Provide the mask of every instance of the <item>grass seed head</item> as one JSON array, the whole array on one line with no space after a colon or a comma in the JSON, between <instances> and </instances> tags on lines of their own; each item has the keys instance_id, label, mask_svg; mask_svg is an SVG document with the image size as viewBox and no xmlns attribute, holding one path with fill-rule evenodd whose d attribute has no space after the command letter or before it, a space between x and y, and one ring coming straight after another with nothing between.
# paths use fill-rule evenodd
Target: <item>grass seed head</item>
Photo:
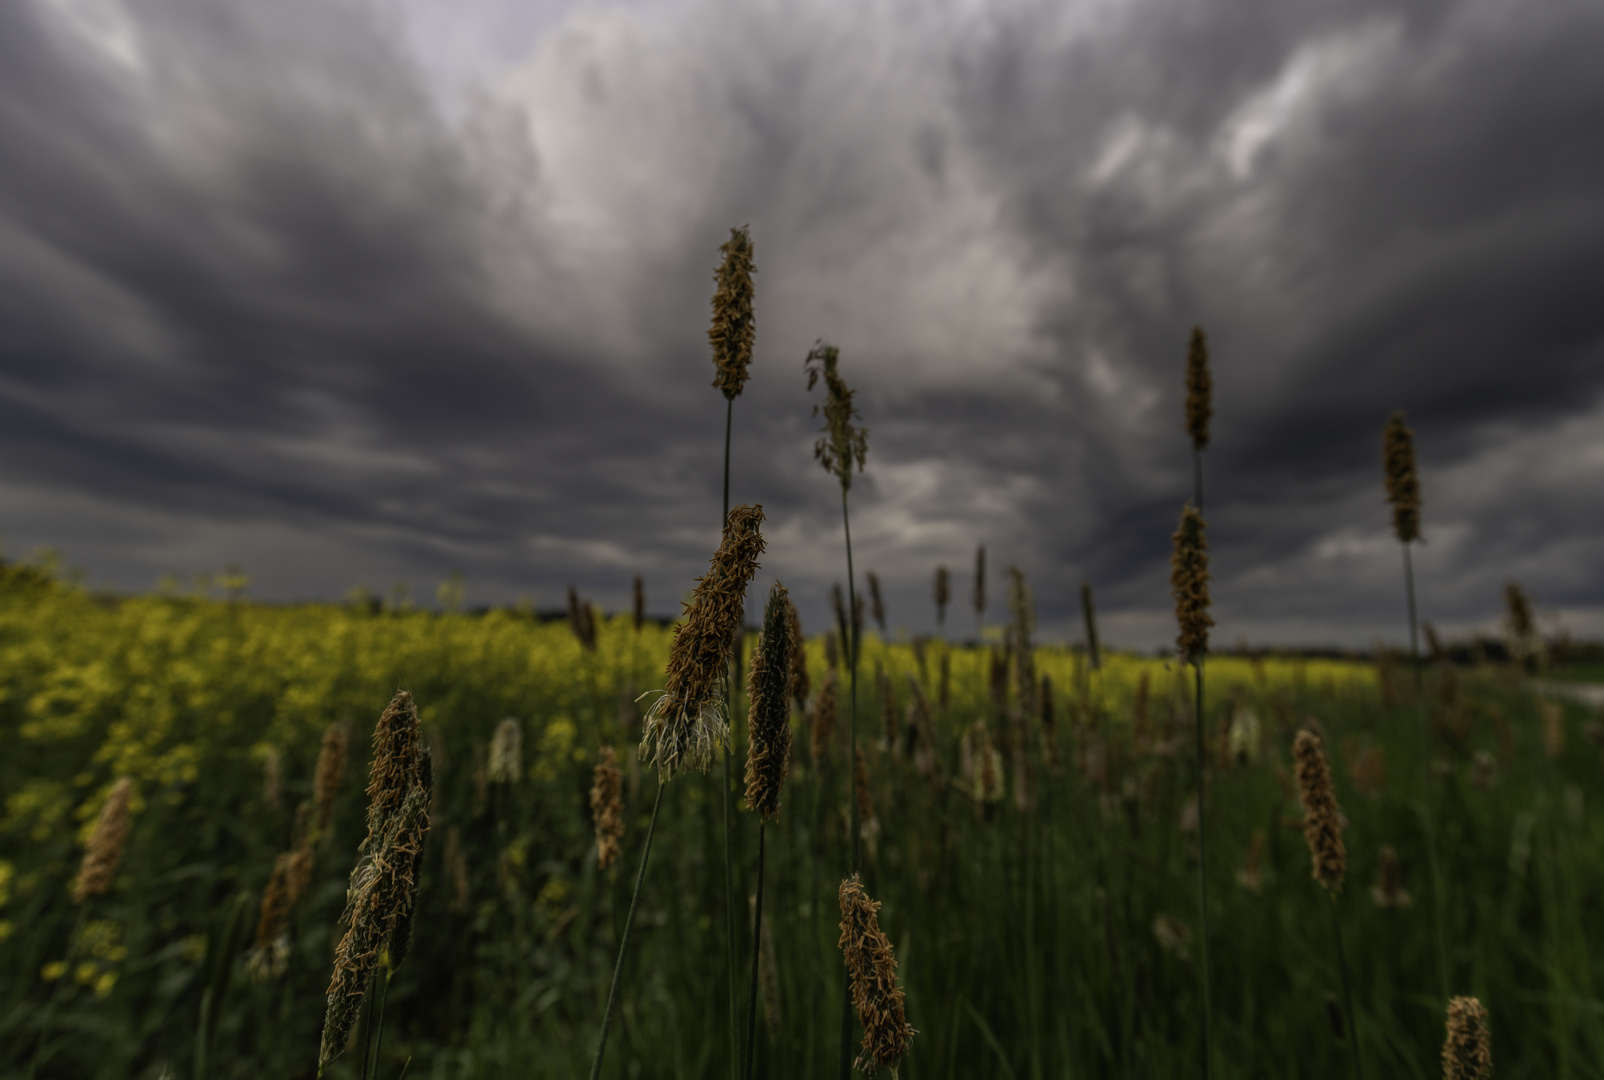
<instances>
[{"instance_id":1,"label":"grass seed head","mask_svg":"<svg viewBox=\"0 0 1604 1080\"><path fill-rule=\"evenodd\" d=\"M1209 628L1215 623L1210 614L1208 558L1204 519L1197 509L1189 505L1182 512L1178 530L1174 535L1174 552L1172 558L1171 583L1179 632L1177 642L1182 663L1198 663L1208 650Z\"/></svg>"},{"instance_id":2,"label":"grass seed head","mask_svg":"<svg viewBox=\"0 0 1604 1080\"><path fill-rule=\"evenodd\" d=\"M1505 628L1513 650L1522 650L1537 632L1532 603L1520 583L1510 581L1504 588L1505 618Z\"/></svg>"},{"instance_id":3,"label":"grass seed head","mask_svg":"<svg viewBox=\"0 0 1604 1080\"><path fill-rule=\"evenodd\" d=\"M403 690L396 693L382 714L374 730L369 780L366 790L368 801L368 835L363 845L365 849L381 840L389 817L398 810L416 783L420 749L417 711L411 694Z\"/></svg>"},{"instance_id":4,"label":"grass seed head","mask_svg":"<svg viewBox=\"0 0 1604 1080\"><path fill-rule=\"evenodd\" d=\"M339 787L343 779L349 755L349 732L344 724L329 725L323 735L314 771L313 792L318 832L326 831L332 820Z\"/></svg>"},{"instance_id":5,"label":"grass seed head","mask_svg":"<svg viewBox=\"0 0 1604 1080\"><path fill-rule=\"evenodd\" d=\"M860 417L853 401L855 391L848 387L838 372L839 349L820 338L806 357L805 366L808 373L808 390L812 390L822 376L826 385L826 402L821 406L815 405L814 415L818 416L822 408L825 422L815 446L815 457L826 470L836 477L844 490L850 489L853 464L861 473L866 461L868 429L854 423Z\"/></svg>"},{"instance_id":6,"label":"grass seed head","mask_svg":"<svg viewBox=\"0 0 1604 1080\"><path fill-rule=\"evenodd\" d=\"M488 758L488 780L492 783L516 783L521 780L523 772L522 747L522 726L515 717L505 717L498 725L491 739Z\"/></svg>"},{"instance_id":7,"label":"grass seed head","mask_svg":"<svg viewBox=\"0 0 1604 1080\"><path fill-rule=\"evenodd\" d=\"M945 611L950 599L950 575L946 566L941 565L936 568L934 582L934 600L936 609L938 626L944 626Z\"/></svg>"},{"instance_id":8,"label":"grass seed head","mask_svg":"<svg viewBox=\"0 0 1604 1080\"><path fill-rule=\"evenodd\" d=\"M122 856L130 826L133 783L129 777L117 780L101 810L89 839L73 889L74 903L82 903L89 897L106 893L114 877Z\"/></svg>"},{"instance_id":9,"label":"grass seed head","mask_svg":"<svg viewBox=\"0 0 1604 1080\"><path fill-rule=\"evenodd\" d=\"M975 564L974 579L971 598L973 608L977 615L983 615L986 607L986 552L984 544L977 546Z\"/></svg>"},{"instance_id":10,"label":"grass seed head","mask_svg":"<svg viewBox=\"0 0 1604 1080\"><path fill-rule=\"evenodd\" d=\"M268 807L274 810L282 809L282 783L283 755L278 747L269 747L263 759L263 800Z\"/></svg>"},{"instance_id":11,"label":"grass seed head","mask_svg":"<svg viewBox=\"0 0 1604 1080\"><path fill-rule=\"evenodd\" d=\"M897 962L891 944L877 923L881 903L870 898L855 874L844 880L840 888L841 932L838 944L844 957L851 986L851 1001L865 1030L855 1067L870 1075L878 1067L888 1067L894 1075L916 1032L906 1020L904 992L897 983Z\"/></svg>"},{"instance_id":12,"label":"grass seed head","mask_svg":"<svg viewBox=\"0 0 1604 1080\"><path fill-rule=\"evenodd\" d=\"M855 795L861 827L868 830L868 823L875 821L874 805L864 751L861 742L857 745L854 762Z\"/></svg>"},{"instance_id":13,"label":"grass seed head","mask_svg":"<svg viewBox=\"0 0 1604 1080\"><path fill-rule=\"evenodd\" d=\"M1387 500L1392 505L1394 528L1398 541L1408 543L1419 538L1421 501L1413 441L1413 431L1406 425L1403 413L1395 412L1389 419L1384 431L1383 454Z\"/></svg>"},{"instance_id":14,"label":"grass seed head","mask_svg":"<svg viewBox=\"0 0 1604 1080\"><path fill-rule=\"evenodd\" d=\"M277 857L260 905L258 922L254 942L254 951L264 952L270 947L284 927L289 908L288 895L288 882L291 852L281 852Z\"/></svg>"},{"instance_id":15,"label":"grass seed head","mask_svg":"<svg viewBox=\"0 0 1604 1080\"><path fill-rule=\"evenodd\" d=\"M717 690L736 633L742 625L745 592L759 566L758 557L766 547L760 529L764 516L760 505L741 505L730 510L721 544L711 561L709 571L698 582L671 644L666 687L647 713L640 751L642 760L650 760L664 781L688 766L705 772L713 760L714 747L727 743L729 726Z\"/></svg>"},{"instance_id":16,"label":"grass seed head","mask_svg":"<svg viewBox=\"0 0 1604 1080\"><path fill-rule=\"evenodd\" d=\"M1293 747L1300 796L1304 809L1304 831L1312 861L1312 877L1330 892L1341 892L1346 868L1346 854L1342 836L1341 813L1333 789L1329 766L1320 737L1307 728L1297 734Z\"/></svg>"},{"instance_id":17,"label":"grass seed head","mask_svg":"<svg viewBox=\"0 0 1604 1080\"><path fill-rule=\"evenodd\" d=\"M616 756L613 746L604 746L600 749L589 796L597 847L599 869L607 869L621 854L621 839L624 829L622 802L622 778L616 763Z\"/></svg>"},{"instance_id":18,"label":"grass seed head","mask_svg":"<svg viewBox=\"0 0 1604 1080\"><path fill-rule=\"evenodd\" d=\"M636 575L633 582L633 627L636 632L643 630L646 614L646 603L644 581L642 576Z\"/></svg>"},{"instance_id":19,"label":"grass seed head","mask_svg":"<svg viewBox=\"0 0 1604 1080\"><path fill-rule=\"evenodd\" d=\"M871 605L871 614L882 634L886 634L886 614L878 577L874 571L868 571L867 576Z\"/></svg>"},{"instance_id":20,"label":"grass seed head","mask_svg":"<svg viewBox=\"0 0 1604 1080\"><path fill-rule=\"evenodd\" d=\"M343 921L348 927L336 948L333 973L327 992L327 1008L319 1061L319 1073L346 1048L368 986L386 949L392 968L400 963L408 950L424 841L428 829L432 796L432 762L426 750L418 754L409 775L411 781L398 807L380 819L382 829L376 836L371 834L351 875ZM378 725L382 731L391 719L398 702L393 701ZM409 694L404 707L411 712L414 728L416 719Z\"/></svg>"},{"instance_id":21,"label":"grass seed head","mask_svg":"<svg viewBox=\"0 0 1604 1080\"><path fill-rule=\"evenodd\" d=\"M1189 340L1186 375L1186 426L1195 451L1201 451L1207 447L1210 440L1210 423L1212 416L1212 383L1206 334L1200 326L1194 326Z\"/></svg>"},{"instance_id":22,"label":"grass seed head","mask_svg":"<svg viewBox=\"0 0 1604 1080\"><path fill-rule=\"evenodd\" d=\"M1450 999L1447 1009L1446 1036L1443 1052L1443 1080L1484 1080L1491 1076L1491 1059L1488 1014L1478 999L1471 997L1457 997Z\"/></svg>"},{"instance_id":23,"label":"grass seed head","mask_svg":"<svg viewBox=\"0 0 1604 1080\"><path fill-rule=\"evenodd\" d=\"M420 757L417 785L409 795L409 802L403 806L402 819L393 844L394 857L401 860L410 859L410 867L404 874L404 892L389 941L389 964L392 970L401 964L410 950L414 922L417 910L417 893L420 880L426 835L429 829L433 794L433 761L431 751L425 748Z\"/></svg>"},{"instance_id":24,"label":"grass seed head","mask_svg":"<svg viewBox=\"0 0 1604 1080\"><path fill-rule=\"evenodd\" d=\"M891 679L886 673L882 665L877 661L876 666L876 689L878 698L885 744L894 754L900 752L900 715L894 687Z\"/></svg>"},{"instance_id":25,"label":"grass seed head","mask_svg":"<svg viewBox=\"0 0 1604 1080\"><path fill-rule=\"evenodd\" d=\"M790 694L798 709L804 708L811 692L810 678L807 663L805 640L799 615L794 604L788 602L787 607L790 638Z\"/></svg>"},{"instance_id":26,"label":"grass seed head","mask_svg":"<svg viewBox=\"0 0 1604 1080\"><path fill-rule=\"evenodd\" d=\"M724 257L714 277L716 288L711 302L712 316L708 335L715 371L714 385L729 401L739 396L747 380L755 342L754 283L754 246L747 226L731 229L730 238L718 248Z\"/></svg>"},{"instance_id":27,"label":"grass seed head","mask_svg":"<svg viewBox=\"0 0 1604 1080\"><path fill-rule=\"evenodd\" d=\"M816 768L828 757L834 744L838 681L836 669L832 666L827 671L819 692L813 704L810 728L810 756Z\"/></svg>"},{"instance_id":28,"label":"grass seed head","mask_svg":"<svg viewBox=\"0 0 1604 1080\"><path fill-rule=\"evenodd\" d=\"M781 792L788 772L791 743L790 706L793 657L799 643L793 633L794 607L784 586L777 582L771 588L765 606L763 628L752 660L748 683L749 709L749 743L745 777L747 805L767 821L778 813Z\"/></svg>"}]
</instances>

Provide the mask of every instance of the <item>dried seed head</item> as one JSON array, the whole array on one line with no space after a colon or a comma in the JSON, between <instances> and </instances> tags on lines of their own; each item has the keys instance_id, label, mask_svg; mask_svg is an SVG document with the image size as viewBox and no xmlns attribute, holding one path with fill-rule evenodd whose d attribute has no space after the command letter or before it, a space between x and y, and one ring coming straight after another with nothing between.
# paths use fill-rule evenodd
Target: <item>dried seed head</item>
<instances>
[{"instance_id":1,"label":"dried seed head","mask_svg":"<svg viewBox=\"0 0 1604 1080\"><path fill-rule=\"evenodd\" d=\"M811 690L810 679L807 665L806 644L799 615L794 603L788 603L787 608L791 641L790 664L790 693L798 709L804 709Z\"/></svg>"},{"instance_id":2,"label":"dried seed head","mask_svg":"<svg viewBox=\"0 0 1604 1080\"><path fill-rule=\"evenodd\" d=\"M855 393L838 374L839 349L820 338L805 359L808 381L807 388L811 391L821 377L825 380L827 394L825 404L815 406L813 415L818 416L822 408L825 422L815 446L815 457L828 472L837 477L844 490L850 489L853 463L862 472L866 458L868 429L854 423L860 416L853 402Z\"/></svg>"},{"instance_id":3,"label":"dried seed head","mask_svg":"<svg viewBox=\"0 0 1604 1080\"><path fill-rule=\"evenodd\" d=\"M1385 429L1383 453L1387 501L1392 504L1395 534L1400 542L1408 543L1419 538L1421 501L1413 443L1413 431L1406 425L1403 413L1397 412L1390 417Z\"/></svg>"},{"instance_id":4,"label":"dried seed head","mask_svg":"<svg viewBox=\"0 0 1604 1080\"><path fill-rule=\"evenodd\" d=\"M1422 621L1421 628L1427 643L1430 660L1440 663L1447 659L1447 653L1434 625L1429 621Z\"/></svg>"},{"instance_id":5,"label":"dried seed head","mask_svg":"<svg viewBox=\"0 0 1604 1080\"><path fill-rule=\"evenodd\" d=\"M1001 801L1004 796L1004 764L1001 752L995 747L985 720L977 720L966 734L963 747L964 755L968 760L968 768L964 770L970 779L971 793L980 807Z\"/></svg>"},{"instance_id":6,"label":"dried seed head","mask_svg":"<svg viewBox=\"0 0 1604 1080\"><path fill-rule=\"evenodd\" d=\"M314 867L313 851L308 844L304 843L289 851L285 899L289 908L293 909L305 895L310 884Z\"/></svg>"},{"instance_id":7,"label":"dried seed head","mask_svg":"<svg viewBox=\"0 0 1604 1080\"><path fill-rule=\"evenodd\" d=\"M319 1073L346 1048L367 987L385 950L389 949L391 967L399 964L408 948L412 913L416 897L417 873L428 828L433 770L427 752L417 755L404 798L392 812L379 816L380 831L364 842L363 853L352 873L343 920L349 926L336 949L333 974L327 992L327 1010L320 1052ZM379 722L380 732L390 726L398 702L394 701ZM403 708L412 713L415 745L415 712L408 694Z\"/></svg>"},{"instance_id":8,"label":"dried seed head","mask_svg":"<svg viewBox=\"0 0 1604 1080\"><path fill-rule=\"evenodd\" d=\"M839 636L837 631L832 629L826 632L824 643L824 650L827 667L830 671L836 670L840 663L840 655Z\"/></svg>"},{"instance_id":9,"label":"dried seed head","mask_svg":"<svg viewBox=\"0 0 1604 1080\"><path fill-rule=\"evenodd\" d=\"M417 809L409 815L405 803L399 827L392 842L390 858L400 860L410 858L411 864L404 877L405 887L389 940L389 965L392 970L401 964L410 950L426 836L429 829L432 809L433 779L432 752L425 747L420 756L417 785L409 795L409 803L416 801Z\"/></svg>"},{"instance_id":10,"label":"dried seed head","mask_svg":"<svg viewBox=\"0 0 1604 1080\"><path fill-rule=\"evenodd\" d=\"M935 781L939 774L939 766L936 755L936 742L933 717L921 683L910 673L907 677L911 699L908 712L909 721L917 740L915 760L920 773L928 780Z\"/></svg>"},{"instance_id":11,"label":"dried seed head","mask_svg":"<svg viewBox=\"0 0 1604 1080\"><path fill-rule=\"evenodd\" d=\"M1304 809L1304 831L1313 864L1311 876L1329 891L1341 892L1346 867L1346 854L1342 836L1341 814L1333 789L1328 762L1319 736L1305 728L1295 737L1294 752L1300 796Z\"/></svg>"},{"instance_id":12,"label":"dried seed head","mask_svg":"<svg viewBox=\"0 0 1604 1080\"><path fill-rule=\"evenodd\" d=\"M936 568L934 582L934 598L936 609L938 626L944 626L945 611L950 599L950 576L947 568L943 565Z\"/></svg>"},{"instance_id":13,"label":"dried seed head","mask_svg":"<svg viewBox=\"0 0 1604 1080\"><path fill-rule=\"evenodd\" d=\"M584 649L593 653L596 649L596 633L594 609L590 602L581 598L571 584L568 588L568 619L571 631Z\"/></svg>"},{"instance_id":14,"label":"dried seed head","mask_svg":"<svg viewBox=\"0 0 1604 1080\"><path fill-rule=\"evenodd\" d=\"M1447 1009L1447 1030L1443 1053L1443 1080L1484 1080L1491 1076L1491 1061L1488 1013L1477 998L1471 997L1455 997L1449 1001Z\"/></svg>"},{"instance_id":15,"label":"dried seed head","mask_svg":"<svg viewBox=\"0 0 1604 1080\"><path fill-rule=\"evenodd\" d=\"M1016 639L1012 653L1015 675L1015 695L1020 709L1026 716L1035 713L1040 709L1037 696L1038 688L1034 664L1034 653L1027 640L1022 642Z\"/></svg>"},{"instance_id":16,"label":"dried seed head","mask_svg":"<svg viewBox=\"0 0 1604 1080\"><path fill-rule=\"evenodd\" d=\"M900 716L894 688L890 678L885 672L883 667L877 660L876 669L876 686L886 747L894 753L900 752Z\"/></svg>"},{"instance_id":17,"label":"dried seed head","mask_svg":"<svg viewBox=\"0 0 1604 1080\"><path fill-rule=\"evenodd\" d=\"M344 724L335 724L327 728L323 736L314 772L313 800L316 807L318 832L325 831L332 820L339 787L343 779L349 752L349 732Z\"/></svg>"},{"instance_id":18,"label":"dried seed head","mask_svg":"<svg viewBox=\"0 0 1604 1080\"><path fill-rule=\"evenodd\" d=\"M490 742L488 764L488 780L492 783L518 783L522 778L523 773L522 752L522 730L520 722L515 717L505 717L497 726Z\"/></svg>"},{"instance_id":19,"label":"dried seed head","mask_svg":"<svg viewBox=\"0 0 1604 1080\"><path fill-rule=\"evenodd\" d=\"M1519 646L1529 641L1535 634L1535 621L1531 602L1521 585L1516 582L1508 582L1504 588L1505 614L1506 629L1511 642Z\"/></svg>"},{"instance_id":20,"label":"dried seed head","mask_svg":"<svg viewBox=\"0 0 1604 1080\"><path fill-rule=\"evenodd\" d=\"M877 1066L888 1066L895 1077L898 1063L907 1052L912 1037L917 1033L906 1020L904 992L897 984L897 963L891 944L878 925L879 902L869 898L856 874L844 880L838 893L842 916L840 942L850 980L852 1003L865 1030L855 1067L871 1075Z\"/></svg>"},{"instance_id":21,"label":"dried seed head","mask_svg":"<svg viewBox=\"0 0 1604 1080\"><path fill-rule=\"evenodd\" d=\"M1010 652L1007 640L1000 649L995 647L989 650L988 687L991 700L995 711L1000 715L1006 708L1008 693L1008 677L1010 665Z\"/></svg>"},{"instance_id":22,"label":"dried seed head","mask_svg":"<svg viewBox=\"0 0 1604 1080\"><path fill-rule=\"evenodd\" d=\"M1195 326L1192 330L1188 348L1186 378L1186 426L1195 451L1206 449L1210 439L1210 422L1212 415L1212 384L1206 335L1201 327Z\"/></svg>"},{"instance_id":23,"label":"dried seed head","mask_svg":"<svg viewBox=\"0 0 1604 1080\"><path fill-rule=\"evenodd\" d=\"M794 655L800 644L793 635L794 609L786 587L777 582L771 588L765 606L763 627L751 664L748 684L749 708L749 746L745 777L747 805L767 821L778 813L781 791L788 772L791 743L790 710L790 689Z\"/></svg>"},{"instance_id":24,"label":"dried seed head","mask_svg":"<svg viewBox=\"0 0 1604 1080\"><path fill-rule=\"evenodd\" d=\"M870 593L871 613L883 636L886 632L886 614L878 577L872 570L866 574Z\"/></svg>"},{"instance_id":25,"label":"dried seed head","mask_svg":"<svg viewBox=\"0 0 1604 1080\"><path fill-rule=\"evenodd\" d=\"M278 747L269 747L263 759L263 798L266 805L275 811L282 807L282 754Z\"/></svg>"},{"instance_id":26,"label":"dried seed head","mask_svg":"<svg viewBox=\"0 0 1604 1080\"><path fill-rule=\"evenodd\" d=\"M1410 894L1402 888L1400 858L1392 845L1382 844L1379 849L1375 884L1371 888L1371 896L1377 906L1384 909L1410 907L1412 900Z\"/></svg>"},{"instance_id":27,"label":"dried seed head","mask_svg":"<svg viewBox=\"0 0 1604 1080\"><path fill-rule=\"evenodd\" d=\"M121 859L130 825L133 784L131 778L123 777L116 781L103 805L87 844L86 849L73 890L74 903L81 903L91 896L102 894L109 888Z\"/></svg>"},{"instance_id":28,"label":"dried seed head","mask_svg":"<svg viewBox=\"0 0 1604 1080\"><path fill-rule=\"evenodd\" d=\"M986 607L986 553L984 545L979 545L977 549L972 594L972 606L977 615L983 614Z\"/></svg>"},{"instance_id":29,"label":"dried seed head","mask_svg":"<svg viewBox=\"0 0 1604 1080\"><path fill-rule=\"evenodd\" d=\"M270 955L273 946L284 929L290 906L288 898L288 883L292 853L283 851L276 857L273 869L263 895L259 911L259 918L252 949L258 959L255 965L259 970L263 965L262 959Z\"/></svg>"},{"instance_id":30,"label":"dried seed head","mask_svg":"<svg viewBox=\"0 0 1604 1080\"><path fill-rule=\"evenodd\" d=\"M624 829L622 806L622 778L616 763L616 754L612 746L604 746L600 749L590 794L590 802L597 845L599 868L606 869L615 861L621 852L621 839Z\"/></svg>"},{"instance_id":31,"label":"dried seed head","mask_svg":"<svg viewBox=\"0 0 1604 1080\"><path fill-rule=\"evenodd\" d=\"M1007 602L1012 619L1017 642L1023 642L1027 648L1029 637L1035 626L1035 615L1033 598L1024 574L1017 566L1009 566L1006 572L1009 578L1009 588Z\"/></svg>"},{"instance_id":32,"label":"dried seed head","mask_svg":"<svg viewBox=\"0 0 1604 1080\"><path fill-rule=\"evenodd\" d=\"M816 767L828 757L833 746L836 721L837 674L833 665L828 670L813 705L810 729L810 755Z\"/></svg>"},{"instance_id":33,"label":"dried seed head","mask_svg":"<svg viewBox=\"0 0 1604 1080\"><path fill-rule=\"evenodd\" d=\"M864 752L861 743L857 746L854 761L855 794L861 827L867 830L869 823L875 820L874 806Z\"/></svg>"},{"instance_id":34,"label":"dried seed head","mask_svg":"<svg viewBox=\"0 0 1604 1080\"><path fill-rule=\"evenodd\" d=\"M287 905L292 908L301 900L310 884L313 868L313 845L317 836L312 824L313 804L303 801L297 808L293 833L292 849L288 853L289 859L285 889Z\"/></svg>"},{"instance_id":35,"label":"dried seed head","mask_svg":"<svg viewBox=\"0 0 1604 1080\"><path fill-rule=\"evenodd\" d=\"M713 384L729 401L740 395L747 379L755 342L754 285L754 247L747 226L731 229L730 238L718 249L724 256L714 278L716 287L711 303L712 317L708 335L716 372Z\"/></svg>"},{"instance_id":36,"label":"dried seed head","mask_svg":"<svg viewBox=\"0 0 1604 1080\"><path fill-rule=\"evenodd\" d=\"M676 629L670 652L666 687L647 713L640 755L655 766L664 781L688 766L705 772L712 762L715 745L723 746L728 740L727 719L717 692L719 678L724 672L733 638L742 623L745 591L759 566L757 559L766 546L759 530L764 517L761 506L743 505L730 510L721 545L685 607L685 620Z\"/></svg>"},{"instance_id":37,"label":"dried seed head","mask_svg":"<svg viewBox=\"0 0 1604 1080\"><path fill-rule=\"evenodd\" d=\"M1039 714L1043 752L1050 770L1055 772L1061 767L1061 758L1056 727L1056 712L1053 688L1050 676L1044 673L1041 677L1038 693L1039 697Z\"/></svg>"},{"instance_id":38,"label":"dried seed head","mask_svg":"<svg viewBox=\"0 0 1604 1080\"><path fill-rule=\"evenodd\" d=\"M644 628L646 605L644 581L642 576L635 575L633 585L633 629L638 632Z\"/></svg>"},{"instance_id":39,"label":"dried seed head","mask_svg":"<svg viewBox=\"0 0 1604 1080\"><path fill-rule=\"evenodd\" d=\"M399 690L383 712L374 730L369 780L366 790L368 801L368 834L362 850L369 850L385 836L387 820L398 810L417 781L420 752L417 712L411 693Z\"/></svg>"},{"instance_id":40,"label":"dried seed head","mask_svg":"<svg viewBox=\"0 0 1604 1080\"><path fill-rule=\"evenodd\" d=\"M1096 626L1096 612L1092 589L1089 582L1083 581L1081 587L1081 598L1086 632L1088 652L1091 668L1095 670L1100 668L1101 660L1098 636Z\"/></svg>"},{"instance_id":41,"label":"dried seed head","mask_svg":"<svg viewBox=\"0 0 1604 1080\"><path fill-rule=\"evenodd\" d=\"M1208 561L1204 519L1197 509L1189 505L1183 511L1174 541L1171 582L1179 631L1177 642L1182 663L1199 663L1208 650L1209 628L1215 623L1210 614Z\"/></svg>"}]
</instances>

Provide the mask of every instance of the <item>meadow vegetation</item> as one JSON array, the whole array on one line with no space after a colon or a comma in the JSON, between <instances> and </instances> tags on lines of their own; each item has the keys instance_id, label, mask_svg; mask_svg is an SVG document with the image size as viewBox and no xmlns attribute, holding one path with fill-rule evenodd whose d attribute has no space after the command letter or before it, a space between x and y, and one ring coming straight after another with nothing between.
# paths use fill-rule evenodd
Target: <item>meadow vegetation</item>
<instances>
[{"instance_id":1,"label":"meadow vegetation","mask_svg":"<svg viewBox=\"0 0 1604 1080\"><path fill-rule=\"evenodd\" d=\"M1191 671L1172 660L1040 644L995 629L982 644L864 634L858 683L858 777L846 747L847 680L839 637L815 626L804 645L810 688L792 714L790 769L766 835L762 941L750 940L759 815L738 808L730 833L740 986L728 986L722 801L739 796L748 740L744 673L731 672L734 770L691 771L670 781L621 979L606 1075L702 1078L733 1074L730 1009L748 1009L747 959L757 949L755 1075L811 1078L835 1072L842 997L841 891L857 808L863 886L897 962L911 1036L903 1077L1191 1076L1203 1037L1199 955L1206 934L1212 963L1213 1076L1331 1078L1351 1072L1344 994L1330 942L1335 898L1362 1058L1373 1076L1429 1077L1443 1069L1444 1012L1433 942L1423 783L1431 777L1449 991L1480 999L1501 1077L1604 1076L1600 903L1604 884L1600 718L1586 705L1536 696L1514 664L1428 662L1417 701L1407 657L1324 659L1229 654L1210 657L1202 733L1208 770L1208 927L1198 925ZM544 621L527 608L468 613L373 604L271 606L221 594L97 597L37 567L11 563L0 590L0 1076L44 1077L312 1077L341 917L369 810L363 791L374 724L398 688L410 691L432 768L432 801L407 955L392 971L381 1020L358 1018L352 1049L382 1022L377 1076L575 1077L590 1067L658 773L638 758L646 690L663 688L673 632L661 622L593 612ZM1346 847L1345 881L1330 896L1313 877L1292 744L1303 726L1321 734ZM103 890L75 898L87 843L120 779L127 778L127 839ZM622 802L620 852L601 869L592 792L609 749ZM325 1075L358 1076L361 1051L338 1056ZM749 668L755 635L743 632L739 670Z\"/></svg>"}]
</instances>

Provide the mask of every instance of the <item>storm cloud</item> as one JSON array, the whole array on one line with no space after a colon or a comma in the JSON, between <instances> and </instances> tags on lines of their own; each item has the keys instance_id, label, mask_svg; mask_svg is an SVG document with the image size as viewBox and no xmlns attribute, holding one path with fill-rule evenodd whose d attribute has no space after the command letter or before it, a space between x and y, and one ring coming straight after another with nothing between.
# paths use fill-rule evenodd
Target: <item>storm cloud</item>
<instances>
[{"instance_id":1,"label":"storm cloud","mask_svg":"<svg viewBox=\"0 0 1604 1080\"><path fill-rule=\"evenodd\" d=\"M0 7L0 523L12 555L46 543L111 588L242 563L263 598L318 597L409 580L420 597L460 569L472 602L555 601L566 582L617 606L637 571L666 615L716 543L724 401L712 388L705 333L716 246L746 223L757 241L759 334L752 382L735 405L732 498L766 504L770 572L784 577L818 626L828 583L844 576L838 491L810 456L815 425L800 361L818 336L837 343L872 436L869 467L852 489L855 558L885 581L893 625L930 628L929 575L945 562L965 595L975 544L1029 574L1047 633L1074 634L1078 583L1092 581L1114 641L1148 647L1168 639L1168 540L1192 484L1180 379L1190 327L1209 330L1216 381L1214 439L1204 458L1220 641L1357 643L1400 636L1399 556L1380 489L1380 428L1392 409L1406 409L1421 451L1427 541L1417 555L1424 615L1453 630L1491 620L1501 583L1517 577L1573 632L1604 633L1604 314L1595 296L1604 268L1604 11L1595 2L1337 3L779 3L732 0L533 6L297 0L29 0Z\"/></svg>"}]
</instances>

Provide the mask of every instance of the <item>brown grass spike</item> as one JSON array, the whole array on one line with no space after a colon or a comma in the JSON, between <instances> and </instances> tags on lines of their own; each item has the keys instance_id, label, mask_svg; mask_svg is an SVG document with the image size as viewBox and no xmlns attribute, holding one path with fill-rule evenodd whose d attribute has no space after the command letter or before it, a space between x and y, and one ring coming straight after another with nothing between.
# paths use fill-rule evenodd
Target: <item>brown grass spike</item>
<instances>
[{"instance_id":1,"label":"brown grass spike","mask_svg":"<svg viewBox=\"0 0 1604 1080\"><path fill-rule=\"evenodd\" d=\"M746 589L759 566L757 559L766 547L760 531L763 518L762 506L742 505L730 510L721 545L711 561L708 573L699 579L671 645L666 687L646 715L640 753L642 760L651 761L663 781L688 767L705 772L712 763L714 748L728 742L728 724L718 690L732 641L742 622Z\"/></svg>"},{"instance_id":2,"label":"brown grass spike","mask_svg":"<svg viewBox=\"0 0 1604 1080\"><path fill-rule=\"evenodd\" d=\"M895 1077L899 1062L907 1052L915 1030L907 1023L903 990L897 984L897 963L891 944L878 925L880 902L870 899L855 874L844 880L838 892L842 917L839 943L850 979L852 1003L865 1030L856 1067L870 1075L878 1066L887 1066Z\"/></svg>"}]
</instances>

